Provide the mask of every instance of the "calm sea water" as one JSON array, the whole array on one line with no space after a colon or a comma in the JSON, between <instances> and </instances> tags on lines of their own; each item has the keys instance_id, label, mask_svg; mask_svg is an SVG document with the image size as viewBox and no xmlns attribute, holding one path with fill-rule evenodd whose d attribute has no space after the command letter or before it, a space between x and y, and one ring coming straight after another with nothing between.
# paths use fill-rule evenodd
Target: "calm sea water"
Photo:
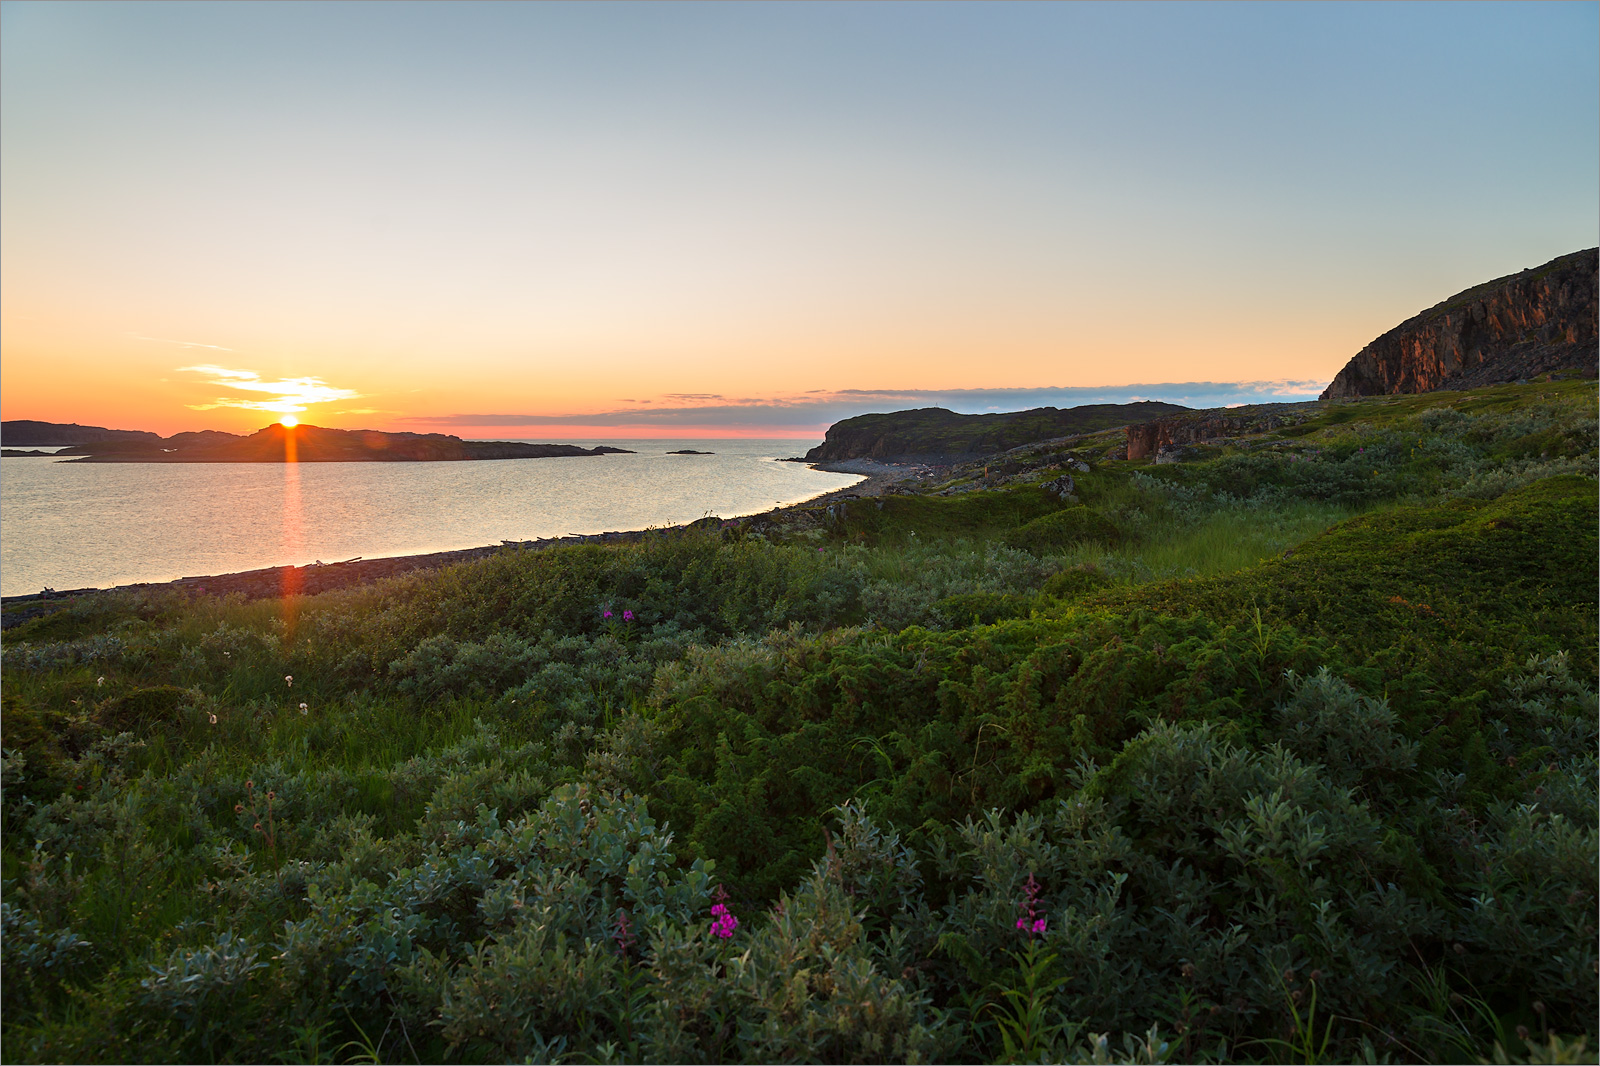
<instances>
[{"instance_id":1,"label":"calm sea water","mask_svg":"<svg viewBox=\"0 0 1600 1066\"><path fill-rule=\"evenodd\" d=\"M726 518L763 511L855 484L859 476L818 471L777 459L802 454L816 442L788 440L675 440L583 441L634 449L635 454L522 460L418 463L200 464L82 464L33 457L0 459L0 594L9 595L226 573L269 566L423 553L525 539L681 524L712 514ZM716 453L696 456L665 454L680 447Z\"/></svg>"}]
</instances>

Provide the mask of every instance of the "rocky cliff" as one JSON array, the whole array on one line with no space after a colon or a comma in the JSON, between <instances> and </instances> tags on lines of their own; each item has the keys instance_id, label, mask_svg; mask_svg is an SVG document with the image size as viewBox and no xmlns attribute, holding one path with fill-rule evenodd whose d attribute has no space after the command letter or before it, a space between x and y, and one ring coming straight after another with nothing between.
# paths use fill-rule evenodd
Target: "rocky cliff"
<instances>
[{"instance_id":1,"label":"rocky cliff","mask_svg":"<svg viewBox=\"0 0 1600 1066\"><path fill-rule=\"evenodd\" d=\"M970 461L1036 441L1109 429L1187 410L1183 406L1153 401L1135 403L1087 405L1066 409L1047 407L1018 412L966 416L940 408L865 415L839 421L828 429L824 443L808 452L804 459L811 462L859 459L945 463Z\"/></svg>"},{"instance_id":2,"label":"rocky cliff","mask_svg":"<svg viewBox=\"0 0 1600 1066\"><path fill-rule=\"evenodd\" d=\"M1320 397L1325 400L1384 394L1421 392L1441 388L1469 388L1524 379L1540 373L1573 368L1594 376L1597 364L1597 280L1600 248L1564 255L1544 265L1475 286L1411 318L1368 344L1345 366Z\"/></svg>"}]
</instances>

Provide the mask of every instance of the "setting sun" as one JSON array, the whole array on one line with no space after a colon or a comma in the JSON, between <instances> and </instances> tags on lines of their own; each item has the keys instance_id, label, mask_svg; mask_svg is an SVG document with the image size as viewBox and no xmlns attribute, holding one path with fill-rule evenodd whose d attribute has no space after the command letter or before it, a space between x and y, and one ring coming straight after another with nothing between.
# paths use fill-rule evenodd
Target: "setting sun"
<instances>
[{"instance_id":1,"label":"setting sun","mask_svg":"<svg viewBox=\"0 0 1600 1066\"><path fill-rule=\"evenodd\" d=\"M285 415L279 419L280 424L287 428L295 427L298 423L297 417L293 415Z\"/></svg>"}]
</instances>

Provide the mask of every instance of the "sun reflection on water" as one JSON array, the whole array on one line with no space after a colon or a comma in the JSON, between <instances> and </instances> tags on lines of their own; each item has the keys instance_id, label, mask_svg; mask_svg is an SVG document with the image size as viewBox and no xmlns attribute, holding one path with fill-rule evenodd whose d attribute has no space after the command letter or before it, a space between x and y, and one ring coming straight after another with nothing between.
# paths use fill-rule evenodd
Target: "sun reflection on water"
<instances>
[{"instance_id":1,"label":"sun reflection on water","mask_svg":"<svg viewBox=\"0 0 1600 1066\"><path fill-rule=\"evenodd\" d=\"M282 424L285 428L284 436L285 458L283 466L283 517L281 527L281 541L283 557L291 561L281 570L282 609L285 626L284 640L292 641L298 605L297 596L301 592L302 574L292 562L302 557L304 548L304 528L301 495L301 482L297 451L297 435L293 432L294 419L285 417Z\"/></svg>"}]
</instances>

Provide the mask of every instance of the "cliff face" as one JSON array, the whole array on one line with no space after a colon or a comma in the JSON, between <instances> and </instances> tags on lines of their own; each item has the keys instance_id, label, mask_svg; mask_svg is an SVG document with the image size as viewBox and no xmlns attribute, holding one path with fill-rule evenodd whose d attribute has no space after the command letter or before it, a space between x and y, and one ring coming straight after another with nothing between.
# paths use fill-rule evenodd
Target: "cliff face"
<instances>
[{"instance_id":1,"label":"cliff face","mask_svg":"<svg viewBox=\"0 0 1600 1066\"><path fill-rule=\"evenodd\" d=\"M1576 368L1594 374L1597 361L1597 278L1600 250L1591 249L1556 258L1545 265L1475 286L1411 318L1368 344L1344 367L1320 397L1325 400L1360 396L1421 392L1439 388L1468 388L1511 381L1554 370Z\"/></svg>"},{"instance_id":2,"label":"cliff face","mask_svg":"<svg viewBox=\"0 0 1600 1066\"><path fill-rule=\"evenodd\" d=\"M945 463L970 461L1039 440L1101 431L1186 410L1182 406L1153 401L1135 403L1087 405L1066 409L1048 407L1004 414L964 415L937 408L858 416L838 422L828 429L824 443L806 453L807 462L865 459Z\"/></svg>"}]
</instances>

